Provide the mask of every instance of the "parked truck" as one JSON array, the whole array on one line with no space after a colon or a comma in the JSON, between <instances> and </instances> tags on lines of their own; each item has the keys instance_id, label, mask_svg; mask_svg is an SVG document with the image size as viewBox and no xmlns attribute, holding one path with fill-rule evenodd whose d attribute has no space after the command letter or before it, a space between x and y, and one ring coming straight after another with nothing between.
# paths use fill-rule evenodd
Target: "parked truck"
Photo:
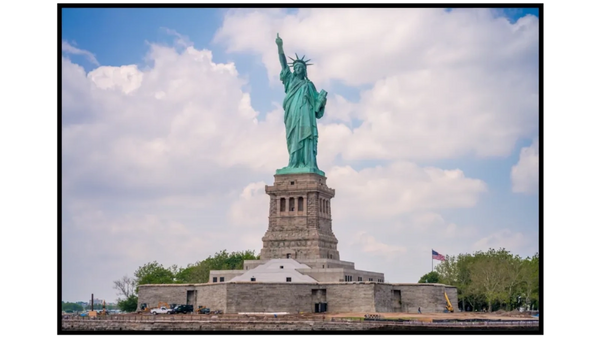
<instances>
[{"instance_id":1,"label":"parked truck","mask_svg":"<svg viewBox=\"0 0 600 338\"><path fill-rule=\"evenodd\" d=\"M161 308L155 308L151 310L150 309L150 313L154 315L163 314L168 314L172 313L173 310L167 307L163 306L159 307Z\"/></svg>"},{"instance_id":2,"label":"parked truck","mask_svg":"<svg viewBox=\"0 0 600 338\"><path fill-rule=\"evenodd\" d=\"M155 307L151 307L146 303L142 303L140 306L140 311L137 312L140 313L147 313L154 309L158 309L162 307L164 307L167 309L171 309L170 305L168 303L164 302L158 302L157 306Z\"/></svg>"},{"instance_id":3,"label":"parked truck","mask_svg":"<svg viewBox=\"0 0 600 338\"><path fill-rule=\"evenodd\" d=\"M179 305L175 307L171 313L172 314L176 314L180 313L183 314L192 313L194 312L193 307L193 305Z\"/></svg>"}]
</instances>

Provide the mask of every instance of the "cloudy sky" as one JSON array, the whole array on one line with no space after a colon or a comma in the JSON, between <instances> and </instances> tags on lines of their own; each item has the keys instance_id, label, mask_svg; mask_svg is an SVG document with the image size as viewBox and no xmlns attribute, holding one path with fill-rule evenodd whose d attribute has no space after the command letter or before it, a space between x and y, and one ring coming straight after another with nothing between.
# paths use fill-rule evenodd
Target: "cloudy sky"
<instances>
[{"instance_id":1,"label":"cloudy sky","mask_svg":"<svg viewBox=\"0 0 600 338\"><path fill-rule=\"evenodd\" d=\"M288 164L281 104L284 95L274 39L279 31L287 55L305 55L315 63L307 70L310 80L330 93L325 115L318 123L320 136L318 161L336 195L330 206L341 259L355 262L357 269L383 272L389 282L415 282L431 269L431 249L450 255L502 247L521 256L532 256L539 248L538 150L539 146L538 74L539 20L534 10L359 9L63 9L62 36L62 296L65 301L87 300L92 292L96 298L116 300L111 282L154 260L166 266L193 263L219 251L260 250L267 226L268 198L263 191L266 184L272 184L275 170Z\"/></svg>"}]
</instances>

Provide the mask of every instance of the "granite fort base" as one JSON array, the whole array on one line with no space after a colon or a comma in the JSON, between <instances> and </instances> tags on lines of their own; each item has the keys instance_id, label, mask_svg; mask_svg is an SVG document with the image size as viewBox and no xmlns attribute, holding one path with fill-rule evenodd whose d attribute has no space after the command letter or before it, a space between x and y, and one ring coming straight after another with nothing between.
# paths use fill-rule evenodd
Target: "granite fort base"
<instances>
[{"instance_id":1,"label":"granite fort base","mask_svg":"<svg viewBox=\"0 0 600 338\"><path fill-rule=\"evenodd\" d=\"M261 260L245 261L243 270L211 270L208 284L140 285L138 305L145 303L152 308L160 302L193 305L196 310L200 305L228 313L255 312L417 312L420 307L422 312L444 312L446 304L445 292L453 304L457 304L457 288L441 284L425 284L387 283L383 273L355 269L354 263L340 260L336 239L332 226L331 201L335 195L335 190L328 187L324 175L308 174L275 175L274 185L264 187L270 198L268 229L263 237L263 247L260 254Z\"/></svg>"},{"instance_id":2,"label":"granite fort base","mask_svg":"<svg viewBox=\"0 0 600 338\"><path fill-rule=\"evenodd\" d=\"M444 296L445 291L453 304L457 303L457 291L455 287L438 284L406 284L370 282L304 283L229 282L228 282L223 283L148 285L139 286L139 303L154 304L162 302L193 305L197 309L200 305L208 307L212 310L221 310L225 313L258 312L282 312L295 313L302 312L309 313L325 311L334 313L349 312L362 312L377 313L404 312L417 313L419 306L423 313L444 311L446 302Z\"/></svg>"}]
</instances>

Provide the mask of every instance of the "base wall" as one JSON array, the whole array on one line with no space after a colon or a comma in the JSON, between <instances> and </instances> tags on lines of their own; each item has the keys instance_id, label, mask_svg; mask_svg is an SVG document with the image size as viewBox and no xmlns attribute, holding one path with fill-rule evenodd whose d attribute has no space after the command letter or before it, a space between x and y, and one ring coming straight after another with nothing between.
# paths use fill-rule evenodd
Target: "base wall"
<instances>
[{"instance_id":1,"label":"base wall","mask_svg":"<svg viewBox=\"0 0 600 338\"><path fill-rule=\"evenodd\" d=\"M226 290L227 284L210 284L186 284L180 285L176 284L154 285L140 285L138 296L138 312L142 303L146 303L150 308L157 307L159 302L165 302L169 304L192 304L196 310L200 304L213 309L224 309L226 305ZM188 300L188 291L195 291L193 298Z\"/></svg>"},{"instance_id":2,"label":"base wall","mask_svg":"<svg viewBox=\"0 0 600 338\"><path fill-rule=\"evenodd\" d=\"M417 313L420 306L420 308L422 313L440 312L445 312L447 302L443 293L446 292L455 311L457 311L458 300L456 287L449 286L441 284L431 284L420 283L416 284L393 284L393 288L401 291L401 312Z\"/></svg>"},{"instance_id":3,"label":"base wall","mask_svg":"<svg viewBox=\"0 0 600 338\"><path fill-rule=\"evenodd\" d=\"M311 301L311 286L307 284L293 283L295 284L263 283L259 284L253 283L245 284L229 284L227 290L227 308L226 313L255 312L288 312L292 313L303 312L312 312Z\"/></svg>"},{"instance_id":4,"label":"base wall","mask_svg":"<svg viewBox=\"0 0 600 338\"><path fill-rule=\"evenodd\" d=\"M305 312L310 313L314 312L315 303L327 303L327 312L333 313L352 312L402 312L417 313L420 306L422 313L443 312L446 306L444 292L446 292L454 308L457 309L457 292L455 287L439 284L398 284L359 282L343 283L274 283L235 282L231 283L216 283L179 285L175 284L165 285L140 285L138 306L145 302L150 307L156 307L159 302L182 304L188 302L188 291L195 291L193 300L194 310L200 305L208 307L212 310L221 310L225 313L256 312Z\"/></svg>"}]
</instances>

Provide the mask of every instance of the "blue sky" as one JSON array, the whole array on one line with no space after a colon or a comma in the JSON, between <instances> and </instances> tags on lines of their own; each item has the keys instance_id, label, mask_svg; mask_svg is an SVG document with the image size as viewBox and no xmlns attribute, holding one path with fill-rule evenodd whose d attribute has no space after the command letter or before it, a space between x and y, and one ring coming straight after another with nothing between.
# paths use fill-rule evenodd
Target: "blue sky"
<instances>
[{"instance_id":1,"label":"blue sky","mask_svg":"<svg viewBox=\"0 0 600 338\"><path fill-rule=\"evenodd\" d=\"M234 61L239 72L252 79L252 86L261 89L253 92L253 105L260 113L272 109L271 102L278 99L279 89L268 87L263 65L256 56L241 55L234 53L226 53L222 45L213 43L213 38L220 25L227 10L226 8L148 8L144 9L132 8L64 8L62 12L62 39L69 41L75 41L80 48L91 51L96 55L96 59L103 65L117 66L125 64L144 64L143 60L148 50L147 42L162 43L172 43L172 37L162 28L169 28L187 36L196 46L211 49L214 60L220 62ZM497 9L497 15L502 16L513 22L526 15L539 16L537 8L508 8L506 9ZM345 94L349 100L355 101L359 93L357 88L345 86L336 80L336 90ZM93 69L94 65L86 61L84 57L71 57L88 71ZM297 9L286 9L290 13L297 12Z\"/></svg>"},{"instance_id":2,"label":"blue sky","mask_svg":"<svg viewBox=\"0 0 600 338\"><path fill-rule=\"evenodd\" d=\"M342 259L356 262L358 269L382 271L391 282L415 282L431 265L427 247L447 255L501 246L524 256L534 254L538 248L539 211L537 149L539 114L537 110L537 12L527 9L476 11L395 10L402 21L381 12L364 13L364 34L346 34L327 28L320 38L310 34L308 22L353 22L353 13L340 11L196 9L63 9L63 252L78 254L78 259L63 259L63 299L80 300L89 293L84 285L89 282L110 299L116 299L111 282L154 259L166 265L192 263L221 249L261 251L261 238L266 228L264 184L271 184L273 172L285 162L284 140L278 138L284 125L277 119L283 95L278 73L273 31L281 33L287 55L303 52L315 62L308 77L331 94L325 118L320 121L319 162L329 178L329 185L339 192L331 206ZM86 236L96 236L100 244L112 248L104 267L87 277L77 275L87 259L99 258L79 244ZM185 242L194 252L157 255L155 249L166 248L182 238L201 237L210 232L210 242ZM236 74L194 65L190 58L207 60L201 50L210 50L214 64L235 68ZM429 180L413 187L414 178L432 174L427 167L446 173L442 181ZM230 144L218 137L212 139L210 126L241 136ZM394 189L368 191L363 196L350 193L373 187L376 180L387 180ZM420 198L395 201L404 188ZM381 212L378 206L388 203L399 212ZM223 115L237 109L241 112L223 123ZM223 90L202 98L210 85ZM94 226L114 229L108 234L95 233ZM165 228L178 235L155 235ZM393 29L379 28L377 22L387 22ZM243 108L246 96L250 98L250 107ZM157 103L148 103L148 97L156 97ZM461 178L449 174L459 169ZM172 93L169 86L182 86ZM324 38L331 44L319 45ZM99 64L89 61L92 54Z\"/></svg>"}]
</instances>

